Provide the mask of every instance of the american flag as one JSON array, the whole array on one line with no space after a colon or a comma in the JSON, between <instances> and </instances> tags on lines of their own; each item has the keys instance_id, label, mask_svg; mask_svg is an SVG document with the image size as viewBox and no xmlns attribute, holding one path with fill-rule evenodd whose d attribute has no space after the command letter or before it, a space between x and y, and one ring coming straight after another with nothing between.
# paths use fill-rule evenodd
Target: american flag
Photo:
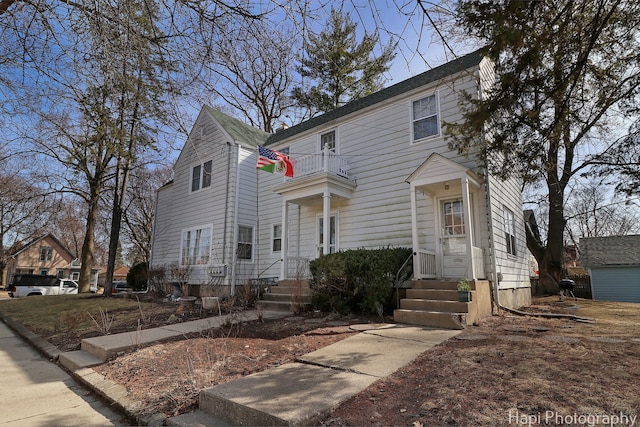
<instances>
[{"instance_id":1,"label":"american flag","mask_svg":"<svg viewBox=\"0 0 640 427\"><path fill-rule=\"evenodd\" d=\"M258 145L258 154L257 169L268 165L275 164L279 159L275 151L265 147Z\"/></svg>"},{"instance_id":2,"label":"american flag","mask_svg":"<svg viewBox=\"0 0 640 427\"><path fill-rule=\"evenodd\" d=\"M264 170L272 173L276 171L283 172L286 177L293 177L294 175L293 165L289 157L281 153L262 146L258 145L258 158L256 168Z\"/></svg>"}]
</instances>

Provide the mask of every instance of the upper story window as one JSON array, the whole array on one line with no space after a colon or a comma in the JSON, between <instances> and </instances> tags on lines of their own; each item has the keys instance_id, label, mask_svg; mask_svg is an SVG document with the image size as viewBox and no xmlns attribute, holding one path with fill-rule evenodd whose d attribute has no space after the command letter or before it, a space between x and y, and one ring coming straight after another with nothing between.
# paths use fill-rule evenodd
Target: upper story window
<instances>
[{"instance_id":1,"label":"upper story window","mask_svg":"<svg viewBox=\"0 0 640 427\"><path fill-rule=\"evenodd\" d=\"M204 227L195 229L185 230L182 234L181 265L205 265L209 263L211 248L211 227Z\"/></svg>"},{"instance_id":2,"label":"upper story window","mask_svg":"<svg viewBox=\"0 0 640 427\"><path fill-rule=\"evenodd\" d=\"M42 246L40 249L40 255L39 260L42 261L52 261L53 255L53 248L48 246Z\"/></svg>"},{"instance_id":3,"label":"upper story window","mask_svg":"<svg viewBox=\"0 0 640 427\"><path fill-rule=\"evenodd\" d=\"M196 191L211 186L212 164L212 159L204 163L194 166L192 169L191 192Z\"/></svg>"},{"instance_id":4,"label":"upper story window","mask_svg":"<svg viewBox=\"0 0 640 427\"><path fill-rule=\"evenodd\" d=\"M504 224L504 228L506 243L506 250L509 255L516 256L516 248L515 225L515 217L513 211L505 207L504 208L504 218L503 216Z\"/></svg>"},{"instance_id":5,"label":"upper story window","mask_svg":"<svg viewBox=\"0 0 640 427\"><path fill-rule=\"evenodd\" d=\"M244 260L253 260L253 227L249 226L244 226L240 225L238 229L237 257L237 259Z\"/></svg>"},{"instance_id":6,"label":"upper story window","mask_svg":"<svg viewBox=\"0 0 640 427\"><path fill-rule=\"evenodd\" d=\"M413 102L412 114L413 128L413 142L426 138L439 135L438 103L436 94L434 94Z\"/></svg>"},{"instance_id":7,"label":"upper story window","mask_svg":"<svg viewBox=\"0 0 640 427\"><path fill-rule=\"evenodd\" d=\"M336 136L335 131L331 131L321 135L320 138L320 145L321 150L324 150L325 146L331 151L335 152L336 150Z\"/></svg>"}]
</instances>

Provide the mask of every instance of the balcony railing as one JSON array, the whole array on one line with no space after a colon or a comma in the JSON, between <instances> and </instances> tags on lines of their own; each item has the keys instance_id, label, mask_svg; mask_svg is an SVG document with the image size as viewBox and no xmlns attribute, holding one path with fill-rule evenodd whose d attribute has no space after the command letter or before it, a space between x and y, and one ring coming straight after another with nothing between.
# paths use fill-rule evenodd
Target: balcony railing
<instances>
[{"instance_id":1,"label":"balcony railing","mask_svg":"<svg viewBox=\"0 0 640 427\"><path fill-rule=\"evenodd\" d=\"M320 153L295 158L294 169L295 173L294 178L304 177L319 172L325 172L334 174L345 178L349 177L348 163L346 159L339 156L326 148Z\"/></svg>"}]
</instances>

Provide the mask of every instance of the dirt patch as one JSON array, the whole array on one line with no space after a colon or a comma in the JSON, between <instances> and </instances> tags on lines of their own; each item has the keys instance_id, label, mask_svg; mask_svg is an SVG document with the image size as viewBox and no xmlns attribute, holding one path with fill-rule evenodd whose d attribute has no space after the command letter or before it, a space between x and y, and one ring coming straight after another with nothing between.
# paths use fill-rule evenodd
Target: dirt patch
<instances>
[{"instance_id":1,"label":"dirt patch","mask_svg":"<svg viewBox=\"0 0 640 427\"><path fill-rule=\"evenodd\" d=\"M531 313L562 313L593 318L593 323L517 315L503 312L467 329L456 337L422 354L411 363L343 403L321 422L328 426L375 426L404 425L416 427L438 425L480 426L511 425L610 425L603 416L639 416L640 396L637 392L640 375L640 312L638 304L566 300L561 302L555 297L534 300ZM289 362L302 355L357 333L347 325L381 321L377 319L329 317L317 314L241 324L204 332L184 340L159 344L121 355L95 369L124 387L143 403L142 414L162 412L170 416L194 410L201 389ZM144 306L144 314L153 319L146 327L163 324L176 310L175 306L158 304L156 308ZM120 312L118 330L136 330L135 305L128 316ZM65 339L64 331L57 331L63 338L49 337L52 341L73 347L79 343L77 331L70 330ZM616 425L632 425L623 420ZM189 320L188 313L179 319Z\"/></svg>"},{"instance_id":2,"label":"dirt patch","mask_svg":"<svg viewBox=\"0 0 640 427\"><path fill-rule=\"evenodd\" d=\"M282 319L268 319L233 325L207 331L180 341L153 345L116 358L93 369L111 380L126 387L133 397L141 402L141 416L162 412L170 417L194 410L201 390L293 361L298 357L356 334L356 330L350 329L350 325L368 322L372 319L353 317L320 316L310 314Z\"/></svg>"}]
</instances>

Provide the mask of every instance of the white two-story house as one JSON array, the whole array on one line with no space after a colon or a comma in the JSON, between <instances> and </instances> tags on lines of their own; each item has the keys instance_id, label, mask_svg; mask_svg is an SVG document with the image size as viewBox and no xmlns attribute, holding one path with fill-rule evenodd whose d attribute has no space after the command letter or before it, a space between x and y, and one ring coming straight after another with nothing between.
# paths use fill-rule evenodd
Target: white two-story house
<instances>
[{"instance_id":1,"label":"white two-story house","mask_svg":"<svg viewBox=\"0 0 640 427\"><path fill-rule=\"evenodd\" d=\"M465 157L449 149L443 123L459 121L462 95L482 96L491 84L492 66L479 52L474 52L305 122L269 135L233 121L237 135L214 136L214 127L223 128L229 118L208 108L203 110L176 165L174 182L160 190L153 250L153 263L183 262L242 266L228 284L232 286L249 277L305 278L308 274L308 262L322 254L357 248L405 247L413 249L413 273L415 279L482 280L489 282L494 303L507 306L521 306L530 303L529 270L519 181L495 179L481 168L477 158ZM288 155L294 165L294 177L266 173L255 169L257 143ZM197 259L185 259L185 248L194 245L185 233L204 229L211 235L210 252ZM196 167L205 163L210 157L215 159L211 180L212 189L193 188ZM238 259L240 242L251 248L252 258ZM235 248L223 257L222 247ZM227 232L218 236L217 231L223 229Z\"/></svg>"}]
</instances>

